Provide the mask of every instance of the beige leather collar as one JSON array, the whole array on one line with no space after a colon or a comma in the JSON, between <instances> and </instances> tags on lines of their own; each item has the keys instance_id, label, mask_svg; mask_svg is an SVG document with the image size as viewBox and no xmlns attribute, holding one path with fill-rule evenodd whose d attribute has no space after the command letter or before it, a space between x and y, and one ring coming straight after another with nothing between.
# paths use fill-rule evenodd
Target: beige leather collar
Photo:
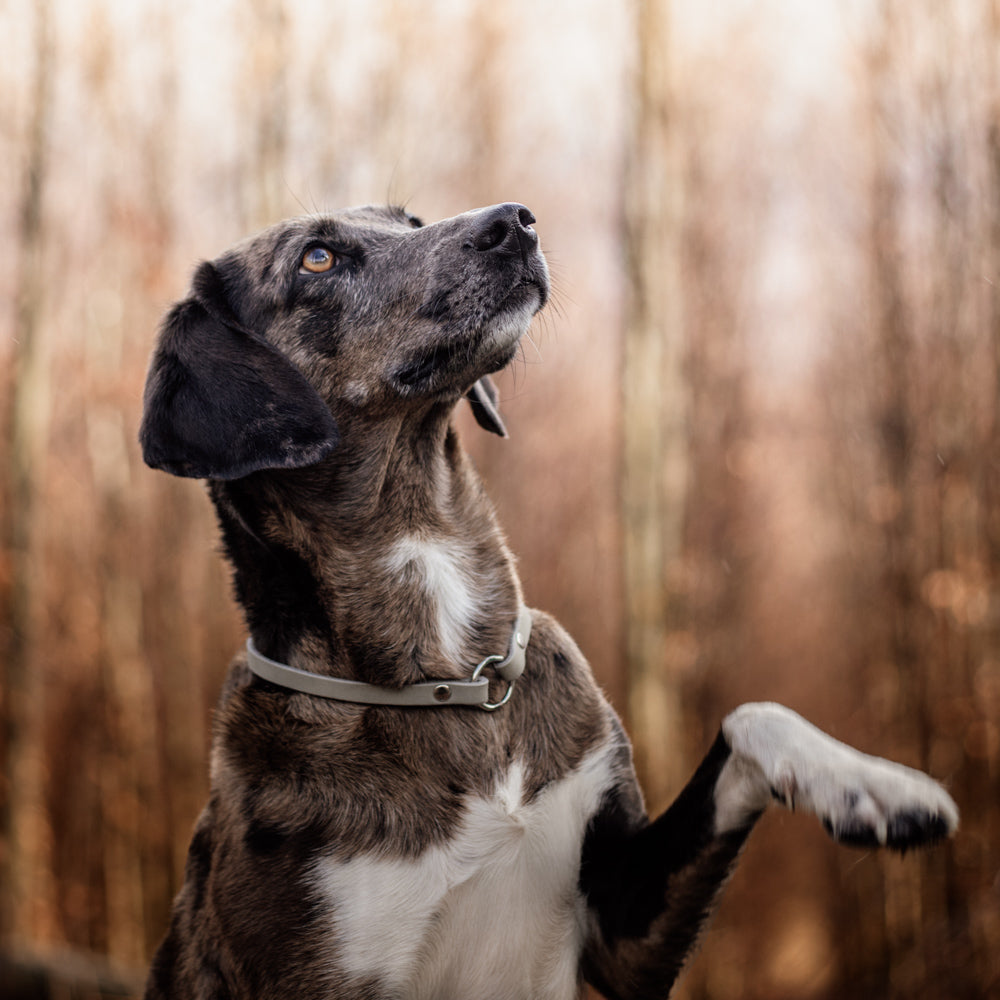
<instances>
[{"instance_id":1,"label":"beige leather collar","mask_svg":"<svg viewBox=\"0 0 1000 1000\"><path fill-rule=\"evenodd\" d=\"M316 674L286 665L263 656L254 646L252 638L248 638L246 646L249 667L254 674L281 687L324 698L361 704L412 707L474 706L491 712L509 701L515 682L523 673L532 622L530 610L522 606L515 624L507 656L495 655L486 658L475 668L470 679L458 681L448 680L415 683L398 689ZM489 678L481 674L488 667L509 684L506 691L498 702L489 702Z\"/></svg>"}]
</instances>

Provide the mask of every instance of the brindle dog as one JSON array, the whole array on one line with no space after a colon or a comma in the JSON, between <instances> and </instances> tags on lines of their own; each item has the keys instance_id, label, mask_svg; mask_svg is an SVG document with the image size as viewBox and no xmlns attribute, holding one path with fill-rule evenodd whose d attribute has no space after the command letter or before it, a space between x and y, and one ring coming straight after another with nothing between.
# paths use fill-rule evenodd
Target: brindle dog
<instances>
[{"instance_id":1,"label":"brindle dog","mask_svg":"<svg viewBox=\"0 0 1000 1000\"><path fill-rule=\"evenodd\" d=\"M572 639L542 611L524 616L514 560L452 426L452 410L465 394L485 428L505 434L488 375L506 366L550 286L529 210L506 203L426 226L399 208L366 208L282 222L196 269L190 296L173 308L163 324L147 381L141 438L147 463L177 475L206 478L256 652L234 659L215 718L210 800L195 829L182 890L148 980L148 998L497 998L570 998L588 981L612 998L666 997L759 815L772 800L817 814L837 841L904 849L953 832L958 816L950 797L926 775L848 749L779 705L744 705L726 718L712 748L674 804L654 822L647 818L624 733ZM484 708L443 702L397 706L304 693L295 677L347 679L402 700L427 681L434 698L449 699L473 673L489 681ZM519 644L528 646L519 680L503 671ZM306 673L257 676L265 663Z\"/></svg>"}]
</instances>

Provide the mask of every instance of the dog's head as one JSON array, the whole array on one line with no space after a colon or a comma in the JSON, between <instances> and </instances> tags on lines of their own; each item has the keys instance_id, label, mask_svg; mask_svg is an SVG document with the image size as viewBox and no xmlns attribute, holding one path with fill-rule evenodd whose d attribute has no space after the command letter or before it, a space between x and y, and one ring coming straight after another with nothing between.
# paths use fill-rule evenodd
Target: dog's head
<instances>
[{"instance_id":1,"label":"dog's head","mask_svg":"<svg viewBox=\"0 0 1000 1000\"><path fill-rule=\"evenodd\" d=\"M373 419L420 411L421 404L454 402L466 393L480 425L505 436L489 376L511 361L532 317L548 299L548 273L529 210L520 205L505 203L425 226L402 209L373 207L289 220L252 237L196 270L190 296L173 307L164 321L147 378L140 438L146 463L181 476L231 480L258 470L301 467L318 462L338 446L337 414L358 410Z\"/></svg>"}]
</instances>

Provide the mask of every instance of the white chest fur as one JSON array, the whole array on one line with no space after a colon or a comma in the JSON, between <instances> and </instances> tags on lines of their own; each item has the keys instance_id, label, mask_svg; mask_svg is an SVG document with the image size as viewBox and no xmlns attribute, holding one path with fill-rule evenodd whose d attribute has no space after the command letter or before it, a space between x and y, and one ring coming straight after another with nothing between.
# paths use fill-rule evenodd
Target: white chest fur
<instances>
[{"instance_id":1,"label":"white chest fur","mask_svg":"<svg viewBox=\"0 0 1000 1000\"><path fill-rule=\"evenodd\" d=\"M378 978L392 994L407 998L447 998L567 1000L576 995L578 958L583 934L583 903L578 890L580 850L585 829L611 779L607 752L603 748L586 758L573 773L543 789L531 802L523 803L521 764L514 762L491 798L470 798L455 836L414 859L396 860L362 857L343 862L322 859L315 868L315 887L330 906L331 960L352 975Z\"/></svg>"}]
</instances>

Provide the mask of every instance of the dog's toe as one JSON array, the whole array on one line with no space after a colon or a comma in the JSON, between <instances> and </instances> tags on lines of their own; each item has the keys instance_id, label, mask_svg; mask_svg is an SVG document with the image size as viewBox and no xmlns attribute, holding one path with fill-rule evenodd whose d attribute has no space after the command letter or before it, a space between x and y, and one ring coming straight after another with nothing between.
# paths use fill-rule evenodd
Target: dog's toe
<instances>
[{"instance_id":1,"label":"dog's toe","mask_svg":"<svg viewBox=\"0 0 1000 1000\"><path fill-rule=\"evenodd\" d=\"M885 841L880 839L878 827L855 819L835 823L831 818L823 818L822 822L825 830L838 843L848 846L868 849L882 847Z\"/></svg>"},{"instance_id":2,"label":"dog's toe","mask_svg":"<svg viewBox=\"0 0 1000 1000\"><path fill-rule=\"evenodd\" d=\"M912 812L902 813L892 818L888 825L887 836L887 846L893 849L903 851L915 847L932 844L950 835L955 830L944 815L919 810Z\"/></svg>"},{"instance_id":3,"label":"dog's toe","mask_svg":"<svg viewBox=\"0 0 1000 1000\"><path fill-rule=\"evenodd\" d=\"M883 847L902 852L915 848L931 845L953 834L958 822L951 814L917 806L901 810L887 816L874 815L866 811L850 810L835 820L825 816L822 821L827 832L833 839L842 844L866 849Z\"/></svg>"}]
</instances>

